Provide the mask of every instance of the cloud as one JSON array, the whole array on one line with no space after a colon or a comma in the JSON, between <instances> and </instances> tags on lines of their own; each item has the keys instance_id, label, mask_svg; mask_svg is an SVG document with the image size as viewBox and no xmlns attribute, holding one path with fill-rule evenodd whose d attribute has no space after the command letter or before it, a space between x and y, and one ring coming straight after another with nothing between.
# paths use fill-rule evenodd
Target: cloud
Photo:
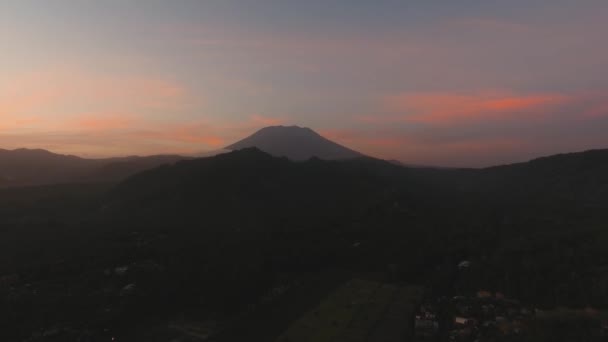
<instances>
[{"instance_id":1,"label":"cloud","mask_svg":"<svg viewBox=\"0 0 608 342\"><path fill-rule=\"evenodd\" d=\"M126 129L132 127L137 124L139 119L136 115L129 113L116 113L112 112L108 113L103 112L101 113L94 113L86 114L58 128L65 130L99 131L118 130Z\"/></svg>"},{"instance_id":2,"label":"cloud","mask_svg":"<svg viewBox=\"0 0 608 342\"><path fill-rule=\"evenodd\" d=\"M320 131L320 134L329 139L348 146L358 147L364 150L384 150L384 155L387 148L400 148L412 142L412 140L402 135L397 135L384 132L372 132L365 130L341 129L328 129Z\"/></svg>"},{"instance_id":3,"label":"cloud","mask_svg":"<svg viewBox=\"0 0 608 342\"><path fill-rule=\"evenodd\" d=\"M500 92L481 92L473 94L447 93L404 93L385 97L382 101L383 111L393 114L376 117L371 116L362 118L363 121L372 122L412 122L430 124L451 124L457 122L462 122L484 120L506 120L528 115L544 116L550 114L552 110L572 100L568 96L557 94L542 94L522 95Z\"/></svg>"},{"instance_id":4,"label":"cloud","mask_svg":"<svg viewBox=\"0 0 608 342\"><path fill-rule=\"evenodd\" d=\"M0 113L0 134L9 131L15 130L19 130L25 127L31 126L39 122L41 118L33 116L21 116L17 115L5 114Z\"/></svg>"},{"instance_id":5,"label":"cloud","mask_svg":"<svg viewBox=\"0 0 608 342\"><path fill-rule=\"evenodd\" d=\"M604 89L589 91L553 92L480 91L472 92L401 92L394 95L382 96L376 107L368 109L373 114L354 116L347 129L329 130L323 131L328 137L366 153L388 159L398 159L409 163L451 166L487 166L509 162L525 161L535 157L569 151L577 151L608 146L608 137L604 129L608 123L608 97Z\"/></svg>"},{"instance_id":6,"label":"cloud","mask_svg":"<svg viewBox=\"0 0 608 342\"><path fill-rule=\"evenodd\" d=\"M366 154L385 159L397 159L406 163L424 165L460 167L476 167L500 164L506 158L516 161L523 161L534 156L533 150L534 142L526 137L501 135L493 136L468 136L445 139L434 135L441 135L443 132L431 131L418 131L406 133L388 128L375 131L361 128L355 129L323 130L322 134L328 138Z\"/></svg>"},{"instance_id":7,"label":"cloud","mask_svg":"<svg viewBox=\"0 0 608 342\"><path fill-rule=\"evenodd\" d=\"M200 95L196 98L183 86L176 82L151 75L127 75L95 72L77 68L59 68L37 71L0 80L0 115L27 115L54 116L60 118L79 115L83 112L98 111L123 111L178 110L191 105L201 106Z\"/></svg>"},{"instance_id":8,"label":"cloud","mask_svg":"<svg viewBox=\"0 0 608 342\"><path fill-rule=\"evenodd\" d=\"M185 152L196 152L212 148L218 148L264 126L281 124L285 119L258 114L227 119L217 114L208 114L200 94L194 94L184 86L176 82L151 75L125 75L100 73L76 68L56 68L21 75L10 82L0 80L0 134L16 140L7 144L16 147L25 146L26 137L19 139L20 132L38 134L42 142L46 136L56 147L63 136L69 144L72 152L77 137L82 138L83 153L89 141L105 136L122 144L123 152L117 147L108 150L123 153L139 153L136 146L150 144L164 151ZM45 148L45 143L37 147ZM103 151L102 147L93 151ZM151 151L149 147L141 151Z\"/></svg>"},{"instance_id":9,"label":"cloud","mask_svg":"<svg viewBox=\"0 0 608 342\"><path fill-rule=\"evenodd\" d=\"M582 112L580 117L584 120L597 119L599 118L608 117L608 90L600 91L590 92L581 97L580 103L584 104Z\"/></svg>"},{"instance_id":10,"label":"cloud","mask_svg":"<svg viewBox=\"0 0 608 342\"><path fill-rule=\"evenodd\" d=\"M250 115L246 120L238 119L186 118L155 120L135 113L125 112L92 112L73 117L49 120L37 124L37 128L23 131L10 127L0 126L0 145L6 148L18 148L22 147L50 149L55 152L95 157L103 157L121 155L169 153L184 154L193 154L205 151L219 149L265 126L282 124L285 120L258 114Z\"/></svg>"},{"instance_id":11,"label":"cloud","mask_svg":"<svg viewBox=\"0 0 608 342\"><path fill-rule=\"evenodd\" d=\"M537 31L536 27L529 24L493 17L470 17L451 21L445 26L450 29L455 29L459 28L480 31L496 31L505 33L526 34Z\"/></svg>"},{"instance_id":12,"label":"cloud","mask_svg":"<svg viewBox=\"0 0 608 342\"><path fill-rule=\"evenodd\" d=\"M219 134L218 130L212 125L200 122L181 122L177 123L165 123L158 125L149 125L146 128L132 131L128 134L134 139L145 140L150 140L158 142L177 143L194 147L196 151L208 148L217 148L222 146L225 141Z\"/></svg>"},{"instance_id":13,"label":"cloud","mask_svg":"<svg viewBox=\"0 0 608 342\"><path fill-rule=\"evenodd\" d=\"M202 138L182 127L184 121L193 121L183 117L193 110L202 110L204 105L200 95L195 96L184 86L172 80L153 75L135 74L115 74L107 72L100 72L73 67L56 67L43 70L33 71L0 80L0 132L3 136L5 146L22 147L28 145L30 141L40 141L40 145L35 147L48 148L44 141L62 151L60 140L65 139L65 147L71 150L77 145L76 136L80 139L82 152L96 153L104 150L123 153L138 153L135 131L147 129L160 132L157 137L167 137L162 141L166 145L171 145L177 142L200 142L215 145L219 144L218 139ZM105 146L91 148L89 141L97 141L99 137L106 137ZM123 151L119 147L109 148L113 141L121 142ZM183 146L171 146L176 149L183 149ZM158 147L159 143L154 142L151 144Z\"/></svg>"},{"instance_id":14,"label":"cloud","mask_svg":"<svg viewBox=\"0 0 608 342\"><path fill-rule=\"evenodd\" d=\"M200 152L206 149L217 149L227 145L232 142L241 139L246 135L265 126L272 125L278 125L284 123L283 119L270 117L258 114L253 114L246 120L199 120L158 124L142 123L142 127L148 127L145 129L132 131L133 138L148 140L162 141L173 144L180 144L186 153Z\"/></svg>"}]
</instances>

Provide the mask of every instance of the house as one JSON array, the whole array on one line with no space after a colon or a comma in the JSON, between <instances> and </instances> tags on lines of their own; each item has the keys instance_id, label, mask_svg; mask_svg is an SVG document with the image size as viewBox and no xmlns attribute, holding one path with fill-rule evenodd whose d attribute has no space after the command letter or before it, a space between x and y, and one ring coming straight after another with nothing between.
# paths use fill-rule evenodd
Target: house
<instances>
[{"instance_id":1,"label":"house","mask_svg":"<svg viewBox=\"0 0 608 342\"><path fill-rule=\"evenodd\" d=\"M457 316L454 319L454 323L458 325L466 325L470 323L470 319L468 318Z\"/></svg>"},{"instance_id":2,"label":"house","mask_svg":"<svg viewBox=\"0 0 608 342\"><path fill-rule=\"evenodd\" d=\"M7 288L11 287L15 285L19 282L20 278L19 275L15 274L10 274L12 275L7 275L0 277L0 288L4 288L3 287Z\"/></svg>"},{"instance_id":3,"label":"house","mask_svg":"<svg viewBox=\"0 0 608 342\"><path fill-rule=\"evenodd\" d=\"M422 337L430 337L434 336L438 333L439 329L439 322L434 319L428 319L422 316L417 316L414 323L415 335Z\"/></svg>"},{"instance_id":4,"label":"house","mask_svg":"<svg viewBox=\"0 0 608 342\"><path fill-rule=\"evenodd\" d=\"M602 331L602 335L606 337L608 337L608 319L601 321Z\"/></svg>"},{"instance_id":5,"label":"house","mask_svg":"<svg viewBox=\"0 0 608 342\"><path fill-rule=\"evenodd\" d=\"M492 298L493 296L491 292L489 292L491 291L481 290L477 292L477 297L480 298L486 299L488 298Z\"/></svg>"},{"instance_id":6,"label":"house","mask_svg":"<svg viewBox=\"0 0 608 342\"><path fill-rule=\"evenodd\" d=\"M458 268L461 269L466 269L470 267L471 266L471 262L467 260L463 260L465 261L461 261L458 265Z\"/></svg>"},{"instance_id":7,"label":"house","mask_svg":"<svg viewBox=\"0 0 608 342\"><path fill-rule=\"evenodd\" d=\"M422 317L418 318L418 316L415 321L415 328L418 329L429 331L437 331L439 327L439 325L437 321L433 319L426 319Z\"/></svg>"},{"instance_id":8,"label":"house","mask_svg":"<svg viewBox=\"0 0 608 342\"><path fill-rule=\"evenodd\" d=\"M119 276L125 276L129 269L129 266L122 266L120 267L116 267L114 271L115 274Z\"/></svg>"},{"instance_id":9,"label":"house","mask_svg":"<svg viewBox=\"0 0 608 342\"><path fill-rule=\"evenodd\" d=\"M130 296L134 294L136 289L136 284L129 284L122 288L122 289L120 292L120 296L124 297L126 296Z\"/></svg>"}]
</instances>

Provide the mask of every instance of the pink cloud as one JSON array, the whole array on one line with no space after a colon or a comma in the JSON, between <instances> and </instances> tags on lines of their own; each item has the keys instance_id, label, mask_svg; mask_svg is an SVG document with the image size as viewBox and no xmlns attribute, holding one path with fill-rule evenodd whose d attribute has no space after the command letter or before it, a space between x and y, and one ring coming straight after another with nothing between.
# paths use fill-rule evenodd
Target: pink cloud
<instances>
[{"instance_id":1,"label":"pink cloud","mask_svg":"<svg viewBox=\"0 0 608 342\"><path fill-rule=\"evenodd\" d=\"M320 134L329 139L349 146L360 147L367 150L371 149L386 148L394 148L402 146L411 142L411 140L402 136L393 136L385 134L376 134L365 131L341 129L331 129L329 130L321 130Z\"/></svg>"},{"instance_id":2,"label":"pink cloud","mask_svg":"<svg viewBox=\"0 0 608 342\"><path fill-rule=\"evenodd\" d=\"M0 80L0 114L29 114L44 115L51 112L53 116L75 114L84 107L90 110L110 109L118 111L160 109L168 110L181 108L194 103L198 106L202 105L200 95L194 98L185 87L176 82L158 77L147 75L126 75L98 73L75 68L58 68L34 72L4 81Z\"/></svg>"},{"instance_id":3,"label":"pink cloud","mask_svg":"<svg viewBox=\"0 0 608 342\"><path fill-rule=\"evenodd\" d=\"M426 133L413 133L409 135L388 130L374 132L364 129L340 129L336 130L326 130L320 131L324 136L335 141L343 144L369 155L387 159L397 159L415 164L445 166L486 166L499 163L500 158L506 155L514 155L519 152L530 147L530 142L524 138L512 137L470 137L453 140L429 139Z\"/></svg>"},{"instance_id":4,"label":"pink cloud","mask_svg":"<svg viewBox=\"0 0 608 342\"><path fill-rule=\"evenodd\" d=\"M536 28L528 24L525 24L513 21L509 21L501 19L486 17L478 17L476 18L466 18L459 20L451 21L445 24L446 28L453 30L458 28L471 29L482 31L502 31L506 33L525 34L536 30Z\"/></svg>"},{"instance_id":5,"label":"pink cloud","mask_svg":"<svg viewBox=\"0 0 608 342\"><path fill-rule=\"evenodd\" d=\"M38 117L34 116L26 116L10 114L6 114L0 113L0 133L3 133L7 131L21 129L29 127L38 123L42 120Z\"/></svg>"},{"instance_id":6,"label":"pink cloud","mask_svg":"<svg viewBox=\"0 0 608 342\"><path fill-rule=\"evenodd\" d=\"M581 101L582 102L584 101L587 105L584 109L581 116L582 119L595 119L604 117L608 117L608 91L597 91L593 92L590 92L584 95Z\"/></svg>"},{"instance_id":7,"label":"pink cloud","mask_svg":"<svg viewBox=\"0 0 608 342\"><path fill-rule=\"evenodd\" d=\"M118 130L128 128L138 124L135 115L128 113L114 114L116 113L96 113L92 114L88 114L73 121L60 128L67 129L94 131L99 131Z\"/></svg>"},{"instance_id":8,"label":"pink cloud","mask_svg":"<svg viewBox=\"0 0 608 342\"><path fill-rule=\"evenodd\" d=\"M143 117L163 116L169 113L178 113L194 108L201 109L203 102L200 95L195 97L186 87L176 82L151 75L128 75L103 73L72 67L56 67L56 68L31 72L0 80L0 128L3 134L19 132L25 130L43 135L52 133L57 134L76 133L84 131L101 135L155 124L153 120L146 122Z\"/></svg>"},{"instance_id":9,"label":"pink cloud","mask_svg":"<svg viewBox=\"0 0 608 342\"><path fill-rule=\"evenodd\" d=\"M181 144L191 152L196 152L210 148L217 149L227 145L232 142L241 139L246 135L265 126L282 124L285 120L278 118L270 117L258 114L250 115L249 120L199 120L180 122L156 124L141 124L147 129L133 131L132 136L138 139L159 140L171 143L177 143Z\"/></svg>"},{"instance_id":10,"label":"pink cloud","mask_svg":"<svg viewBox=\"0 0 608 342\"><path fill-rule=\"evenodd\" d=\"M553 153L603 147L607 140L598 136L598 128L605 124L605 120L608 116L608 97L604 90L589 91L573 91L569 93L555 93L547 92L526 94L503 91L464 93L453 92L402 93L381 98L378 115L365 115L356 117L355 124L362 128L357 131L337 133L331 132L332 136L366 153L387 158L395 158L416 163L457 166L486 166L507 162L524 161L530 158ZM591 129L589 137L573 132Z\"/></svg>"},{"instance_id":11,"label":"pink cloud","mask_svg":"<svg viewBox=\"0 0 608 342\"><path fill-rule=\"evenodd\" d=\"M98 157L131 154L145 154L168 153L189 154L214 149L219 149L243 137L264 126L284 123L282 119L260 115L252 115L246 120L197 119L167 120L151 120L135 113L123 112L95 112L80 115L74 118L42 122L38 130L19 133L13 129L0 136L0 141L7 147L16 148L20 147L51 148L56 152L78 154Z\"/></svg>"},{"instance_id":12,"label":"pink cloud","mask_svg":"<svg viewBox=\"0 0 608 342\"><path fill-rule=\"evenodd\" d=\"M194 146L197 150L202 150L209 147L217 148L223 145L225 141L218 133L214 126L199 122L185 122L181 123L166 123L159 125L149 125L146 129L140 130L134 130L128 134L134 139L139 139L160 141L164 141L172 143L180 143Z\"/></svg>"},{"instance_id":13,"label":"pink cloud","mask_svg":"<svg viewBox=\"0 0 608 342\"><path fill-rule=\"evenodd\" d=\"M545 115L557 106L567 103L571 99L567 96L559 94L516 95L507 93L488 93L484 92L475 94L441 93L407 93L390 96L383 99L383 109L393 115L376 118L372 117L364 117L363 120L371 122L378 121L394 121L415 122L433 124L442 124L466 121L493 119L509 119L524 114Z\"/></svg>"}]
</instances>

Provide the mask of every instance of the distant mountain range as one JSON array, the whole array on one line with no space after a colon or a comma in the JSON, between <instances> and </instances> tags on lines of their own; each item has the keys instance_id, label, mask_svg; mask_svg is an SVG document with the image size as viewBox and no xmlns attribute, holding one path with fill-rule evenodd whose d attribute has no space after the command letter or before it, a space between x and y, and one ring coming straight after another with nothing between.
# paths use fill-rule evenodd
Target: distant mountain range
<instances>
[{"instance_id":1,"label":"distant mountain range","mask_svg":"<svg viewBox=\"0 0 608 342\"><path fill-rule=\"evenodd\" d=\"M158 155L142 157L137 156L101 159L89 159L68 155L55 154L45 150L37 149L18 149L14 150L0 150L0 187L39 185L59 183L91 182L106 181L119 181L139 172L192 157L173 155ZM196 157L207 157L245 148L255 147L274 156L286 157L295 161L307 160L313 157L329 160L338 160L362 157L362 154L328 140L310 129L296 126L275 126L264 128L244 139L221 150L204 153Z\"/></svg>"},{"instance_id":2,"label":"distant mountain range","mask_svg":"<svg viewBox=\"0 0 608 342\"><path fill-rule=\"evenodd\" d=\"M93 182L110 181L119 181L129 176L147 169L184 159L185 157L174 155L161 155L142 157L137 156L101 159L87 159L69 155L62 155L39 149L24 149L8 150L0 149L0 187L39 185L61 183Z\"/></svg>"},{"instance_id":3,"label":"distant mountain range","mask_svg":"<svg viewBox=\"0 0 608 342\"><path fill-rule=\"evenodd\" d=\"M305 128L297 126L270 126L262 129L250 136L225 148L228 150L236 150L247 148L255 147L274 156L285 157L292 160L298 161L305 160L315 157L327 160L339 160L355 158L364 156L363 154L338 144L325 138L309 128Z\"/></svg>"},{"instance_id":4,"label":"distant mountain range","mask_svg":"<svg viewBox=\"0 0 608 342\"><path fill-rule=\"evenodd\" d=\"M608 150L595 150L584 152L559 155L541 158L529 162L481 169L458 169L440 168L408 164L393 160L382 161L382 165L388 165L401 169L408 169L410 175L415 176L417 182L434 184L439 187L456 188L474 192L490 192L499 190L505 195L524 194L541 197L550 192L557 196L573 198L583 197L589 200L597 201L608 194L608 178ZM141 157L136 156L104 159L86 159L75 156L55 154L45 150L33 149L0 150L0 187L7 187L67 183L102 182L117 182L143 171L182 160L196 158L176 155L160 155ZM252 135L225 148L199 157L215 158L212 156L240 150L254 148L274 157L285 157L290 160L300 162L315 158L323 160L357 160L362 159L373 160L375 159L326 139L311 129L294 126L273 126L261 129Z\"/></svg>"}]
</instances>

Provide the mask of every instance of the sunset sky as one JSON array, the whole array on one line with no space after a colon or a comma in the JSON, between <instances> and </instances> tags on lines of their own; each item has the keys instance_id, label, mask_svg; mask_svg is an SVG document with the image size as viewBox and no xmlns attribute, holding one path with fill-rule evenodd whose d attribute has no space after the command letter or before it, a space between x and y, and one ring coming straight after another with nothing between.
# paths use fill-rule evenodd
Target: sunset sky
<instances>
[{"instance_id":1,"label":"sunset sky","mask_svg":"<svg viewBox=\"0 0 608 342\"><path fill-rule=\"evenodd\" d=\"M265 126L281 124L307 126L333 140L370 155L412 163L452 166L483 166L520 161L544 155L608 147L608 0L457 0L304 0L130 0L38 0L1 0L0 5L0 148L44 148L56 152L92 157L139 154L194 153L221 148Z\"/></svg>"}]
</instances>

